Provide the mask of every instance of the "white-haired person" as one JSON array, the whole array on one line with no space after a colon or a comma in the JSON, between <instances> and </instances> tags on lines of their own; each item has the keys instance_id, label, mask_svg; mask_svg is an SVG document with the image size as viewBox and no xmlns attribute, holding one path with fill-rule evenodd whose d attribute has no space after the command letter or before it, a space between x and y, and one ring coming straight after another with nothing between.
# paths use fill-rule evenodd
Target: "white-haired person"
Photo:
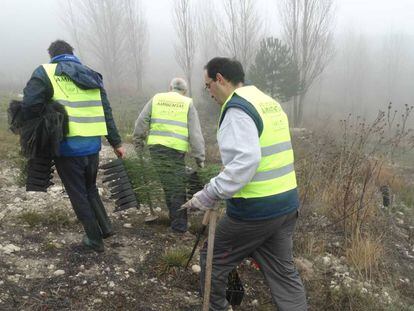
<instances>
[{"instance_id":1,"label":"white-haired person","mask_svg":"<svg viewBox=\"0 0 414 311\"><path fill-rule=\"evenodd\" d=\"M171 222L170 230L174 233L182 234L187 232L188 226L186 210L179 211L181 205L185 203L186 199L185 164L185 154L189 151L199 167L203 167L205 158L205 146L198 115L192 99L186 96L187 90L187 82L181 78L173 78L168 92L155 94L146 104L136 120L133 136L134 145L138 154L141 153L145 144L149 147L151 159L158 174L163 188Z\"/></svg>"}]
</instances>

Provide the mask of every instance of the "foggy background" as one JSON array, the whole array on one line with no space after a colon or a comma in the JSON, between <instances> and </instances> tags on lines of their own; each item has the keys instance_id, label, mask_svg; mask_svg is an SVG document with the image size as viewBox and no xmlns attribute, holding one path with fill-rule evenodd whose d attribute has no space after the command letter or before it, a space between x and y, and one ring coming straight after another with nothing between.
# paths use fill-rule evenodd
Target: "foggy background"
<instances>
[{"instance_id":1,"label":"foggy background","mask_svg":"<svg viewBox=\"0 0 414 311\"><path fill-rule=\"evenodd\" d=\"M414 92L413 82L414 72L414 2L409 0L342 0L334 2L334 14L332 26L333 38L333 53L325 68L310 87L305 97L305 119L311 120L315 117L339 117L350 112L364 116L373 115L380 109L385 109L391 100L396 108L413 104ZM177 45L177 33L174 27L174 0L140 1L132 1L140 4L141 20L145 25L145 40L137 40L144 42L142 49L142 59L139 67L143 87L136 87L137 82L126 73L119 73L120 78L108 74L108 69L102 67L93 51L84 45L80 49L74 41L73 33L67 23L68 17L68 3L71 3L75 18L80 16L76 11L77 1L51 0L0 0L0 91L20 93L37 65L50 61L46 49L57 38L67 40L75 47L75 54L81 56L81 60L96 70L104 74L104 80L112 98L125 94L136 99L139 106L155 92L166 90L170 79L175 76L185 76L175 57L174 45ZM202 66L213 56L223 55L222 51L215 49L215 41L205 37L200 29L196 29L195 37L196 42L195 57L192 72L192 86L194 98L201 97L203 85L202 80ZM258 0L253 2L258 16L262 24L261 38L271 36L284 40L278 12L279 0ZM197 19L205 19L207 25L214 23L209 14L213 13L219 18L221 1L196 1L191 1ZM80 27L77 32L81 35L89 30ZM208 7L215 7L215 11L209 11ZM215 34L221 36L220 28ZM119 54L127 62L127 58Z\"/></svg>"}]
</instances>

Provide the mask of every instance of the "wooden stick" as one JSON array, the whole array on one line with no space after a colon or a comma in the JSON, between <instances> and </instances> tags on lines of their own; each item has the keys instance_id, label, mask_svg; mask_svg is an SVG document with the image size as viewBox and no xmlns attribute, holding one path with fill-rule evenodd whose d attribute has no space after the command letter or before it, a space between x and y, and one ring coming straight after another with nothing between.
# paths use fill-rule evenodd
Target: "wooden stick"
<instances>
[{"instance_id":1,"label":"wooden stick","mask_svg":"<svg viewBox=\"0 0 414 311\"><path fill-rule=\"evenodd\" d=\"M209 311L210 295L211 289L212 267L213 259L214 245L215 231L216 227L217 213L215 210L211 210L209 214L209 225L208 244L207 255L205 275L204 296L203 307L202 311Z\"/></svg>"}]
</instances>

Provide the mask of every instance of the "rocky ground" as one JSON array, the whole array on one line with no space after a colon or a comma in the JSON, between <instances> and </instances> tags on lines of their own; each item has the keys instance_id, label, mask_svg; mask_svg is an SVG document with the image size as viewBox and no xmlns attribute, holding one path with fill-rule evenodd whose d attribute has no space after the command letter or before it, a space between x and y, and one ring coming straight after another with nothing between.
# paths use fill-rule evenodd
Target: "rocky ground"
<instances>
[{"instance_id":1,"label":"rocky ground","mask_svg":"<svg viewBox=\"0 0 414 311\"><path fill-rule=\"evenodd\" d=\"M167 226L165 216L159 222L149 225L143 221L150 211L145 207L110 214L117 235L105 240L105 252L101 254L84 252L79 246L83 231L75 217L68 198L57 175L54 179L55 185L50 187L47 193L26 192L24 187L18 187L15 182L18 171L3 161L0 176L0 310L7 310L196 310L200 309L202 301L198 293L198 274L190 268L186 270L182 267L170 267L163 260L164 254L170 250L179 249L191 250L194 240L185 240L166 233ZM98 182L104 203L109 211L114 211L114 202L108 199L109 195L106 185ZM251 298L245 298L243 310L249 310L259 302L254 297L256 290L253 286L250 292ZM102 153L102 163L113 155L108 147ZM190 221L195 223L200 221L199 217L193 217ZM248 267L257 276L261 276L252 268ZM193 264L197 264L197 254Z\"/></svg>"},{"instance_id":2,"label":"rocky ground","mask_svg":"<svg viewBox=\"0 0 414 311\"><path fill-rule=\"evenodd\" d=\"M181 239L166 233L167 225L165 220L150 225L143 222L149 211L144 207L110 214L117 235L105 240L106 251L102 254L84 252L79 246L83 231L76 219L58 177L54 178L55 185L49 188L47 193L27 192L16 184L17 169L12 167L6 162L2 162L0 167L0 310L173 310L200 310L202 302L198 292L198 271L173 266L164 259L167 251L181 249L190 250L194 241ZM344 259L335 257L335 239L326 248L329 252L309 260L297 257L296 262L309 293L310 310L334 310L333 306L323 304L328 294L331 304L340 303L331 297L343 291L354 289L360 295L370 295L385 306L398 306L392 292L386 288L377 286L373 283L358 281L354 271L347 266ZM246 291L242 306L236 310L274 310L261 274L250 261L246 260L239 269ZM408 236L401 236L401 242L395 248L402 259L405 274L396 280L396 284L407 296L414 295L412 283L414 279L414 250ZM99 188L108 211L114 211L114 202L108 199L108 189L99 181ZM103 148L102 163L112 157L111 149ZM306 221L314 221L322 225L326 221L313 214ZM200 222L200 218L194 216L189 220L194 224ZM193 264L198 263L196 254Z\"/></svg>"}]
</instances>

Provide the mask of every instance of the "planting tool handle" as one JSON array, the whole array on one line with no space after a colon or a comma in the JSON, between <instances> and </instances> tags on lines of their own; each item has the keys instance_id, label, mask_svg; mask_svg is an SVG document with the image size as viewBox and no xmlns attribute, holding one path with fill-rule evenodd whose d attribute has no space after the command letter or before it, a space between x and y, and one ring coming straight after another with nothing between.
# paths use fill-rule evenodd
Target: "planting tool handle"
<instances>
[{"instance_id":1,"label":"planting tool handle","mask_svg":"<svg viewBox=\"0 0 414 311\"><path fill-rule=\"evenodd\" d=\"M211 287L212 267L214 247L215 230L216 228L217 212L214 210L210 210L206 212L206 216L208 214L209 229L208 238L207 258L206 262L205 283L204 290L203 311L208 311L209 309L210 297Z\"/></svg>"},{"instance_id":2,"label":"planting tool handle","mask_svg":"<svg viewBox=\"0 0 414 311\"><path fill-rule=\"evenodd\" d=\"M207 226L209 222L210 218L211 210L207 210L209 211L206 211L203 218L202 223L203 226Z\"/></svg>"}]
</instances>

